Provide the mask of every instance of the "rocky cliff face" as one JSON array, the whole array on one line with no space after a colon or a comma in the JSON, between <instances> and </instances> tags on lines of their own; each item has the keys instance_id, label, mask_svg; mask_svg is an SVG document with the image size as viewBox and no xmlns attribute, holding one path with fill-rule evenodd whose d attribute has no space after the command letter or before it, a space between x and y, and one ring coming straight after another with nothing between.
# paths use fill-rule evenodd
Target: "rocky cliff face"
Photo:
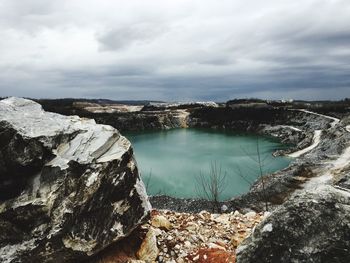
<instances>
[{"instance_id":1,"label":"rocky cliff face","mask_svg":"<svg viewBox=\"0 0 350 263\"><path fill-rule=\"evenodd\" d=\"M69 117L43 111L40 105L30 100L11 98L0 101L0 261L5 263L14 262L74 262L91 256L110 244L128 235L132 230L146 219L150 210L150 205L142 183L139 177L130 142L112 127L104 125L96 125L94 121L73 116Z\"/></svg>"},{"instance_id":2,"label":"rocky cliff face","mask_svg":"<svg viewBox=\"0 0 350 263\"><path fill-rule=\"evenodd\" d=\"M131 131L154 130L160 130L174 128L182 128L187 127L187 121L189 113L184 110L170 110L168 111L144 111L128 113L102 114L94 114L90 117L92 117L99 123L110 125L117 128L122 131Z\"/></svg>"}]
</instances>

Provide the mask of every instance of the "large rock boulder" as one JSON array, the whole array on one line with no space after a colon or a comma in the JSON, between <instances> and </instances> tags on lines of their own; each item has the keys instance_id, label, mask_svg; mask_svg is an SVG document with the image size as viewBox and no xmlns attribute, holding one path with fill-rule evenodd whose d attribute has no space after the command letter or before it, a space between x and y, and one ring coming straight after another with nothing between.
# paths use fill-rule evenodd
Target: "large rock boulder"
<instances>
[{"instance_id":1,"label":"large rock boulder","mask_svg":"<svg viewBox=\"0 0 350 263\"><path fill-rule=\"evenodd\" d=\"M93 120L80 118L76 116L64 116L43 111L40 105L30 100L15 98L11 98L0 101L0 262L76 262L96 253L112 243L126 236L147 218L150 210L150 205L142 182L139 177L137 168L130 142L115 129L109 126L96 124Z\"/></svg>"},{"instance_id":2,"label":"large rock boulder","mask_svg":"<svg viewBox=\"0 0 350 263\"><path fill-rule=\"evenodd\" d=\"M292 196L290 200L285 203L273 213L257 227L251 236L242 243L238 250L237 263L265 262L345 262L350 262L350 192L346 189L339 189L332 186L323 186L310 191L301 191Z\"/></svg>"}]
</instances>

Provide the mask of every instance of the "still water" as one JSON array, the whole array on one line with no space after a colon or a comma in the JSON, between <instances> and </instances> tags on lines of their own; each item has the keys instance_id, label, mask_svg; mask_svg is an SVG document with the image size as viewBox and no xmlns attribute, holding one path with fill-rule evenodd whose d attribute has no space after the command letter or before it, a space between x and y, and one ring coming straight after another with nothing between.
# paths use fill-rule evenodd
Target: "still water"
<instances>
[{"instance_id":1,"label":"still water","mask_svg":"<svg viewBox=\"0 0 350 263\"><path fill-rule=\"evenodd\" d=\"M221 168L221 178L225 178L221 188L220 200L225 200L246 192L259 175L260 166L258 160L260 152L261 166L264 174L273 172L288 166L290 159L285 157L273 157L272 153L278 149L283 149L288 147L271 138L263 137L258 138L254 135L223 131L204 129L174 129L166 131L128 133L124 135L132 142L136 158L143 180L147 186L147 190L150 195L164 194L176 197L193 198L205 197L199 183L199 175L206 176L209 183L211 167L216 166L217 173Z\"/></svg>"}]
</instances>

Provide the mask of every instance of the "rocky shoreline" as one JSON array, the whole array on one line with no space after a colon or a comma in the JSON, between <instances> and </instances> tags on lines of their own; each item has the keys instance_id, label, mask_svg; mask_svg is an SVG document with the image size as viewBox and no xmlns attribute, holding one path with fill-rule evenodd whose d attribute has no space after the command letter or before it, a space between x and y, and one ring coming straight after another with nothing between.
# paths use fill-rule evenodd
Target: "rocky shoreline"
<instances>
[{"instance_id":1,"label":"rocky shoreline","mask_svg":"<svg viewBox=\"0 0 350 263\"><path fill-rule=\"evenodd\" d=\"M224 206L230 211L241 210L245 211L251 209L262 211L264 207L262 199L263 194L268 200L270 207L276 207L281 204L296 190L302 188L305 183L313 177L320 173L324 168L323 164L329 162L330 159L340 155L345 148L345 144L349 137L349 133L345 129L346 124L340 123L336 118L301 110L291 110L269 109L273 118L270 117L265 119L265 123L258 123L250 121L234 120L216 120L213 124L210 119L197 118L202 113L189 113L187 127L201 127L217 129L233 129L245 132L252 132L266 136L270 136L276 138L283 143L287 143L291 146L286 150L276 152L275 155L289 155L294 159L288 167L282 170L266 176L264 176L265 190L262 189L262 183L260 179L256 181L249 192L231 200L220 203L220 207ZM151 196L150 200L153 206L158 209L168 209L180 212L199 212L203 210L211 211L213 206L212 203L205 200L175 198L167 196ZM204 110L214 112L219 109L211 107ZM212 116L215 118L216 114Z\"/></svg>"},{"instance_id":2,"label":"rocky shoreline","mask_svg":"<svg viewBox=\"0 0 350 263\"><path fill-rule=\"evenodd\" d=\"M290 157L294 159L288 167L282 170L264 177L267 185L266 195L272 207L282 204L296 189L300 189L304 183L323 169L321 164L338 155L344 150L348 134L345 129L347 117L342 104L340 108L326 104L323 108L319 105L311 106L307 103L284 104L278 103L238 103L234 101L230 101L225 104L205 103L182 104L158 103L147 105L135 112L132 105L130 112L125 110L109 114L86 111L84 105L64 107L51 106L43 103L44 108L67 114L75 113L83 117L94 118L98 123L111 125L121 131L159 130L164 129L193 127L198 128L224 129L259 134L263 136L270 136L290 146L287 150L277 151L274 155L301 155ZM149 198L154 208L161 209L171 209L175 211L192 212L198 212L204 209L208 210L212 209L212 204L204 200L175 198L167 196L153 196ZM261 201L262 191L261 181L257 180L248 193L221 204L227 206L232 211L239 209L251 209L262 210L263 206ZM305 150L313 144L316 134L321 142L308 152L297 152ZM335 122L336 118L324 114L327 110L331 115L342 117L346 122ZM305 110L300 106L324 113L322 114ZM104 110L108 111L110 105L103 105ZM340 113L331 111L337 109Z\"/></svg>"},{"instance_id":3,"label":"rocky shoreline","mask_svg":"<svg viewBox=\"0 0 350 263\"><path fill-rule=\"evenodd\" d=\"M0 237L0 259L5 262L79 262L100 263L123 262L290 262L349 262L350 232L350 114L342 113L340 119L326 114L297 108L263 105L246 106L203 104L177 105L131 109L126 106L115 106L111 109L89 104L90 111L85 111L81 103L76 107L68 106L65 111L69 116L73 111L81 116L68 117L43 111L38 103L18 98L10 98L0 101L0 156L0 231L5 234ZM265 176L253 184L249 192L216 205L206 200L180 199L167 196L155 196L148 198L139 176L130 143L114 128L102 124L110 124L122 130L131 129L164 129L184 127L198 127L234 130L272 136L293 146L285 151L275 153L288 155L294 159L287 168ZM80 117L92 117L101 124L97 124L92 120ZM269 212L265 212L267 202ZM152 211L149 201L154 205Z\"/></svg>"}]
</instances>

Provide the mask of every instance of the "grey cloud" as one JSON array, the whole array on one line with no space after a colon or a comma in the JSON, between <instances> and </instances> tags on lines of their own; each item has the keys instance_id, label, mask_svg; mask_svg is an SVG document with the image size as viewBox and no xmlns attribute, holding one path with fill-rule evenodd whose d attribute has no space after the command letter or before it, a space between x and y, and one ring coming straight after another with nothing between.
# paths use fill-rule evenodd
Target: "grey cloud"
<instances>
[{"instance_id":1,"label":"grey cloud","mask_svg":"<svg viewBox=\"0 0 350 263\"><path fill-rule=\"evenodd\" d=\"M275 0L266 0L263 5L257 0L250 0L248 10L246 2L236 0L219 2L212 0L194 1L180 0L175 3L167 0L153 0L151 5L141 1L99 1L95 0L59 1L15 1L5 0L0 3L0 32L3 38L0 48L0 96L55 97L102 97L115 99L204 100L225 100L236 97L248 97L322 99L350 97L350 27L350 12L347 1L329 0L318 2L311 0L301 0L290 2Z\"/></svg>"},{"instance_id":2,"label":"grey cloud","mask_svg":"<svg viewBox=\"0 0 350 263\"><path fill-rule=\"evenodd\" d=\"M102 50L110 50L114 51L128 47L131 45L139 43L144 43L152 40L158 37L165 32L161 25L144 23L140 23L142 24L138 24L126 25L126 26L110 30L109 31L98 36L98 41L100 42Z\"/></svg>"},{"instance_id":3,"label":"grey cloud","mask_svg":"<svg viewBox=\"0 0 350 263\"><path fill-rule=\"evenodd\" d=\"M55 22L57 7L61 7L60 6L58 1L34 0L27 0L23 1L17 0L11 1L2 1L0 4L0 28L3 27L7 29L34 34L39 30L43 28L53 26L57 26L57 20Z\"/></svg>"}]
</instances>

